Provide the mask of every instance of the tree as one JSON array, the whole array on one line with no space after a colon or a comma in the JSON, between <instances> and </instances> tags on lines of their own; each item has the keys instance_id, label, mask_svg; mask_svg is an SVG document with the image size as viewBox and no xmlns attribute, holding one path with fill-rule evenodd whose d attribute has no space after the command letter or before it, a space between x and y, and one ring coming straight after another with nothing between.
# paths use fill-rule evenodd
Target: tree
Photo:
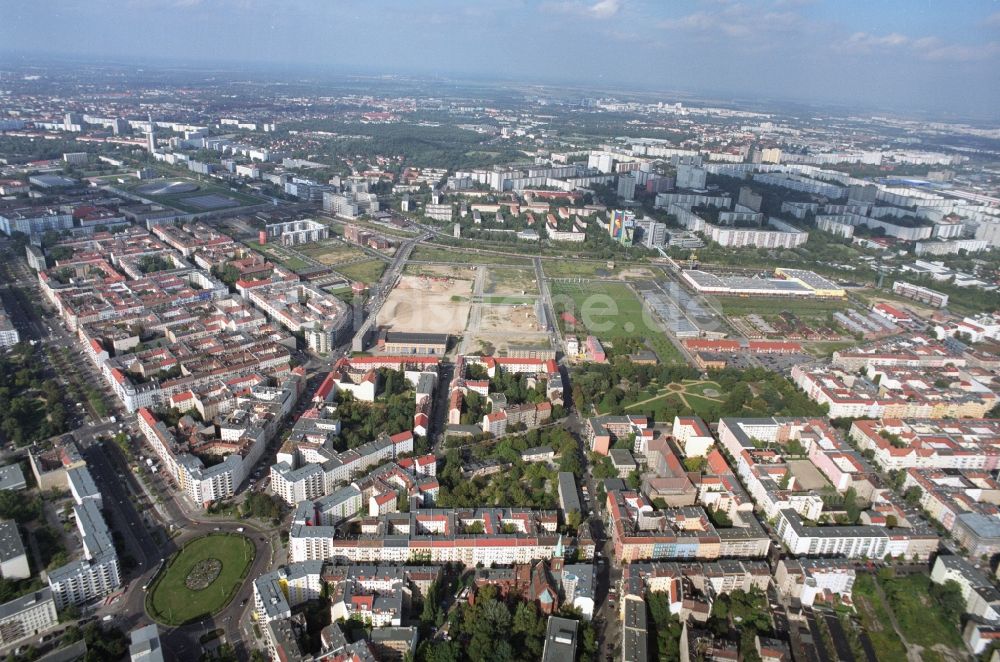
<instances>
[{"instance_id":1,"label":"tree","mask_svg":"<svg viewBox=\"0 0 1000 662\"><path fill-rule=\"evenodd\" d=\"M438 605L440 588L436 579L430 585L424 598L422 610L420 618L421 622L427 625L435 623L439 609Z\"/></svg>"},{"instance_id":2,"label":"tree","mask_svg":"<svg viewBox=\"0 0 1000 662\"><path fill-rule=\"evenodd\" d=\"M965 611L966 604L962 594L961 586L954 580L948 580L942 584L932 583L930 587L930 595L938 602L945 614L957 624L960 620L962 615Z\"/></svg>"},{"instance_id":3,"label":"tree","mask_svg":"<svg viewBox=\"0 0 1000 662\"><path fill-rule=\"evenodd\" d=\"M127 653L128 647L127 639L122 631L117 628L103 629L96 623L91 623L84 630L84 637L87 647L87 654L84 658L85 662L117 662Z\"/></svg>"},{"instance_id":4,"label":"tree","mask_svg":"<svg viewBox=\"0 0 1000 662\"><path fill-rule=\"evenodd\" d=\"M575 531L580 525L582 521L582 512L575 510L566 513L566 523L567 527Z\"/></svg>"},{"instance_id":5,"label":"tree","mask_svg":"<svg viewBox=\"0 0 1000 662\"><path fill-rule=\"evenodd\" d=\"M584 621L579 624L582 630L580 638L581 644L581 650L578 654L578 659L583 660L592 660L597 659L598 645L596 630L592 622Z\"/></svg>"},{"instance_id":6,"label":"tree","mask_svg":"<svg viewBox=\"0 0 1000 662\"><path fill-rule=\"evenodd\" d=\"M618 473L609 457L595 453L591 453L590 459L593 469L593 474L594 478L600 480L617 477Z\"/></svg>"},{"instance_id":7,"label":"tree","mask_svg":"<svg viewBox=\"0 0 1000 662\"><path fill-rule=\"evenodd\" d=\"M851 487L846 490L844 498L844 506L849 522L853 524L857 522L860 517L861 509L857 502L857 493L855 488Z\"/></svg>"},{"instance_id":8,"label":"tree","mask_svg":"<svg viewBox=\"0 0 1000 662\"><path fill-rule=\"evenodd\" d=\"M922 499L923 493L920 487L916 486L910 486L904 493L904 499L909 506L914 507L918 505Z\"/></svg>"},{"instance_id":9,"label":"tree","mask_svg":"<svg viewBox=\"0 0 1000 662\"><path fill-rule=\"evenodd\" d=\"M630 489L634 490L638 490L641 486L642 478L641 472L637 469L629 473L626 481Z\"/></svg>"},{"instance_id":10,"label":"tree","mask_svg":"<svg viewBox=\"0 0 1000 662\"><path fill-rule=\"evenodd\" d=\"M646 602L649 618L651 634L655 633L655 640L658 653L654 658L660 660L666 660L672 662L680 659L680 637L682 630L681 624L677 617L670 613L667 594L662 592L651 592L646 595Z\"/></svg>"},{"instance_id":11,"label":"tree","mask_svg":"<svg viewBox=\"0 0 1000 662\"><path fill-rule=\"evenodd\" d=\"M756 646L757 634L755 630L751 629L742 629L739 650L740 656L744 662L760 662L762 658Z\"/></svg>"},{"instance_id":12,"label":"tree","mask_svg":"<svg viewBox=\"0 0 1000 662\"><path fill-rule=\"evenodd\" d=\"M689 472L700 473L703 469L707 462L707 458L699 456L686 457L683 462L686 470Z\"/></svg>"},{"instance_id":13,"label":"tree","mask_svg":"<svg viewBox=\"0 0 1000 662\"><path fill-rule=\"evenodd\" d=\"M733 526L733 522L726 512L720 509L712 508L707 508L706 512L713 525L718 528L730 528Z\"/></svg>"},{"instance_id":14,"label":"tree","mask_svg":"<svg viewBox=\"0 0 1000 662\"><path fill-rule=\"evenodd\" d=\"M418 651L417 658L425 662L458 662L462 659L461 654L461 645L456 641L422 641Z\"/></svg>"},{"instance_id":15,"label":"tree","mask_svg":"<svg viewBox=\"0 0 1000 662\"><path fill-rule=\"evenodd\" d=\"M23 498L15 492L10 490L0 490L0 518L5 519L13 519L17 522L22 524L38 518L41 513L41 503L38 497L27 499Z\"/></svg>"},{"instance_id":16,"label":"tree","mask_svg":"<svg viewBox=\"0 0 1000 662\"><path fill-rule=\"evenodd\" d=\"M516 606L512 624L512 631L517 634L522 634L534 632L536 628L538 620L538 614L537 609L534 603L522 602Z\"/></svg>"},{"instance_id":17,"label":"tree","mask_svg":"<svg viewBox=\"0 0 1000 662\"><path fill-rule=\"evenodd\" d=\"M472 628L472 637L469 643L468 650L469 656L473 659L494 659L494 654L496 642L506 639L511 625L511 615L506 605L495 599L488 599L476 607L477 617Z\"/></svg>"}]
</instances>

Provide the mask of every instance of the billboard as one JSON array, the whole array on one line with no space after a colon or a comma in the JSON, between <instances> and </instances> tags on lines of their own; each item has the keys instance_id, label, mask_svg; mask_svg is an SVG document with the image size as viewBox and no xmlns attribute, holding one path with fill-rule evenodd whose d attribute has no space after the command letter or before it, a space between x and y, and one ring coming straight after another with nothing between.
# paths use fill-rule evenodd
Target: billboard
<instances>
[{"instance_id":1,"label":"billboard","mask_svg":"<svg viewBox=\"0 0 1000 662\"><path fill-rule=\"evenodd\" d=\"M633 212L624 210L613 210L609 225L609 233L612 239L624 244L631 244L634 229L635 215Z\"/></svg>"}]
</instances>

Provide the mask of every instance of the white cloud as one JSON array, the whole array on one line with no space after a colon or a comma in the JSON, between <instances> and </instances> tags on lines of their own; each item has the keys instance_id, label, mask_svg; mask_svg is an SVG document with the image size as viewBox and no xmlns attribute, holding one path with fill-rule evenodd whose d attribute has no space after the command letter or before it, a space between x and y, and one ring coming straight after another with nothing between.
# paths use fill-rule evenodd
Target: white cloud
<instances>
[{"instance_id":1,"label":"white cloud","mask_svg":"<svg viewBox=\"0 0 1000 662\"><path fill-rule=\"evenodd\" d=\"M621 8L621 0L600 0L588 8L588 12L593 16L597 18L609 18L618 13Z\"/></svg>"},{"instance_id":2,"label":"white cloud","mask_svg":"<svg viewBox=\"0 0 1000 662\"><path fill-rule=\"evenodd\" d=\"M597 19L608 19L618 15L624 4L624 0L601 0L585 2L581 0L549 0L538 5L540 9L547 12L568 14Z\"/></svg>"},{"instance_id":3,"label":"white cloud","mask_svg":"<svg viewBox=\"0 0 1000 662\"><path fill-rule=\"evenodd\" d=\"M864 32L856 32L840 42L834 44L834 50L850 55L903 54L917 59L934 62L966 62L990 59L1000 54L1000 43L992 42L981 44L950 44L935 36L926 36L916 38L897 33L891 33L879 36Z\"/></svg>"},{"instance_id":4,"label":"white cloud","mask_svg":"<svg viewBox=\"0 0 1000 662\"><path fill-rule=\"evenodd\" d=\"M758 38L779 33L805 33L813 27L797 12L787 9L788 3L779 0L771 4L751 4L740 2L722 2L710 8L659 22L659 27L672 31L685 32L698 36L722 35L732 38Z\"/></svg>"},{"instance_id":5,"label":"white cloud","mask_svg":"<svg viewBox=\"0 0 1000 662\"><path fill-rule=\"evenodd\" d=\"M891 49L903 46L911 42L910 38L898 33L892 33L880 36L864 32L855 32L844 41L838 50L854 54L868 54L881 49Z\"/></svg>"},{"instance_id":6,"label":"white cloud","mask_svg":"<svg viewBox=\"0 0 1000 662\"><path fill-rule=\"evenodd\" d=\"M987 17L983 20L983 25L989 27L1000 28L1000 11L997 11Z\"/></svg>"}]
</instances>

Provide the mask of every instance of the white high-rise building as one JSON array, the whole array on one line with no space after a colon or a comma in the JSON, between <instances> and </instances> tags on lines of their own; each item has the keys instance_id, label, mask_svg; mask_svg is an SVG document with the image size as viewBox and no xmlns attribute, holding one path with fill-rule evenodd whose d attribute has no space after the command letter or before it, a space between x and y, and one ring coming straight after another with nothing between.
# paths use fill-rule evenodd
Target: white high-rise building
<instances>
[{"instance_id":1,"label":"white high-rise building","mask_svg":"<svg viewBox=\"0 0 1000 662\"><path fill-rule=\"evenodd\" d=\"M155 126L150 113L149 113L148 118L149 122L148 143L148 150L150 153L154 153L156 148L155 135Z\"/></svg>"}]
</instances>

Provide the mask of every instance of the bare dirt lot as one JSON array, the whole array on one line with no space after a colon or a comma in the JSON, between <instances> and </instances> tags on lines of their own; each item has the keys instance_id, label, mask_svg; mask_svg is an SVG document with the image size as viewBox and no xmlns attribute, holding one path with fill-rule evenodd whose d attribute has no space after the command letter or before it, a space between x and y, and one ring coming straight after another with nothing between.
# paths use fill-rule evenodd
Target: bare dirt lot
<instances>
[{"instance_id":1,"label":"bare dirt lot","mask_svg":"<svg viewBox=\"0 0 1000 662\"><path fill-rule=\"evenodd\" d=\"M539 329L538 320L533 305L490 305L484 307L483 317L480 329L482 333L501 333L511 336L520 336L526 334L536 334L542 337L546 335L543 331Z\"/></svg>"},{"instance_id":2,"label":"bare dirt lot","mask_svg":"<svg viewBox=\"0 0 1000 662\"><path fill-rule=\"evenodd\" d=\"M649 278L655 276L654 272L648 269L640 267L635 267L622 269L619 274L619 278L624 280L641 279Z\"/></svg>"},{"instance_id":3,"label":"bare dirt lot","mask_svg":"<svg viewBox=\"0 0 1000 662\"><path fill-rule=\"evenodd\" d=\"M470 328L466 332L469 337L467 351L475 351L485 344L492 346L498 352L514 347L537 346L548 346L547 334L539 329L537 316L533 304L513 305L495 305L479 304L480 317L477 329Z\"/></svg>"},{"instance_id":4,"label":"bare dirt lot","mask_svg":"<svg viewBox=\"0 0 1000 662\"><path fill-rule=\"evenodd\" d=\"M444 276L402 276L399 283L391 293L378 316L378 323L396 331L459 334L465 329L471 305L472 281Z\"/></svg>"}]
</instances>

